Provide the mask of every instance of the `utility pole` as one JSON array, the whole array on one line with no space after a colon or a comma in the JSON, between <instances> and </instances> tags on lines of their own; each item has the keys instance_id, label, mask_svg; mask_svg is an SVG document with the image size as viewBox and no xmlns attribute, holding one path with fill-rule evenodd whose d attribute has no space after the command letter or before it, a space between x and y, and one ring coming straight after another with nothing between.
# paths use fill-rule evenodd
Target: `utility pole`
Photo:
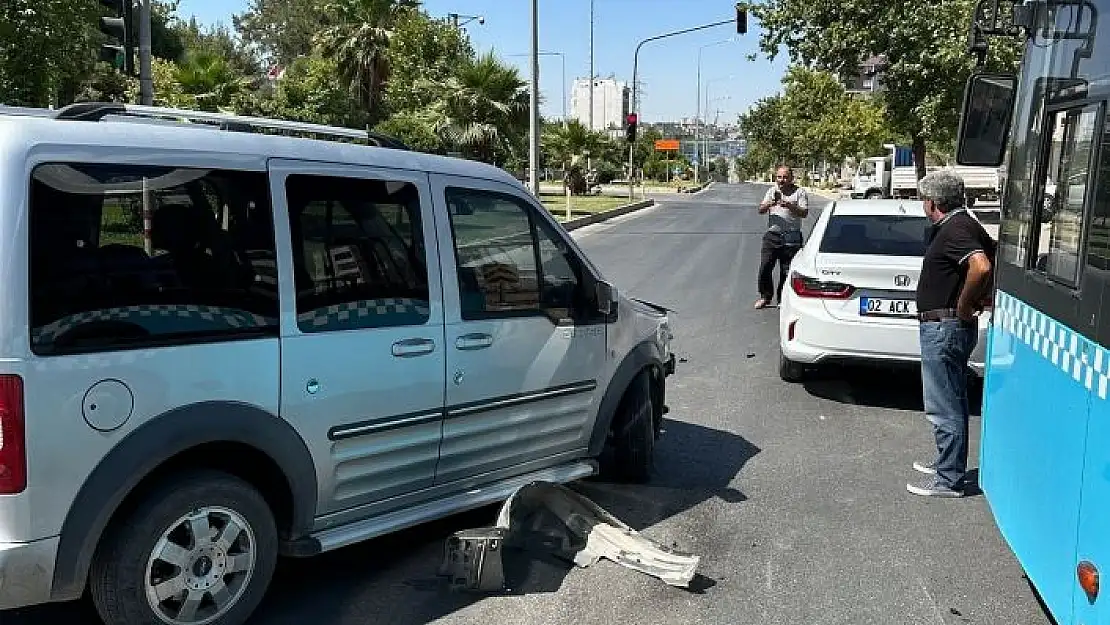
<instances>
[{"instance_id":1,"label":"utility pole","mask_svg":"<svg viewBox=\"0 0 1110 625\"><path fill-rule=\"evenodd\" d=\"M139 28L140 104L149 106L153 105L152 57L151 30L151 0L139 0L140 6Z\"/></svg>"},{"instance_id":2,"label":"utility pole","mask_svg":"<svg viewBox=\"0 0 1110 625\"><path fill-rule=\"evenodd\" d=\"M588 116L588 125L590 131L594 131L594 75L595 71L594 66L594 0L590 0L590 53L589 90L588 105L589 109Z\"/></svg>"},{"instance_id":3,"label":"utility pole","mask_svg":"<svg viewBox=\"0 0 1110 625\"><path fill-rule=\"evenodd\" d=\"M530 187L534 195L539 199L539 178L538 174L539 164L539 60L538 21L538 0L531 0L531 73L530 106L530 153L529 158L530 180Z\"/></svg>"}]
</instances>

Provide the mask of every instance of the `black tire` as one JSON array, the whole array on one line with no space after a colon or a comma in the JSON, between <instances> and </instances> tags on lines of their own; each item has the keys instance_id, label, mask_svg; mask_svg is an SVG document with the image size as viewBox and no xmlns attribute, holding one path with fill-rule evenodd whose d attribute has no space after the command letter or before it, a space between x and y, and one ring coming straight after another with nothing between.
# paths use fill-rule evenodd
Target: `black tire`
<instances>
[{"instance_id":1,"label":"black tire","mask_svg":"<svg viewBox=\"0 0 1110 625\"><path fill-rule=\"evenodd\" d=\"M784 381L792 383L801 382L805 376L805 366L801 363L790 360L780 353L779 368L779 372L780 378Z\"/></svg>"},{"instance_id":2,"label":"black tire","mask_svg":"<svg viewBox=\"0 0 1110 625\"><path fill-rule=\"evenodd\" d=\"M278 537L274 517L265 499L249 484L227 473L204 470L174 476L154 486L129 514L113 519L93 560L89 581L90 593L98 613L106 625L165 625L165 621L156 614L146 596L147 567L161 538L181 520L185 516L207 507L226 509L238 515L247 525L233 545L233 550L249 543L254 552L253 569L230 594L238 594L223 614L208 625L241 625L251 616L263 598L272 578L278 554ZM228 548L225 560L215 556L202 566L212 571L225 564L229 569L234 555ZM234 572L218 576L222 583L235 578ZM253 545L248 539L253 532ZM217 524L213 529L223 532Z\"/></svg>"},{"instance_id":3,"label":"black tire","mask_svg":"<svg viewBox=\"0 0 1110 625\"><path fill-rule=\"evenodd\" d=\"M642 483L649 480L652 472L655 443L654 407L648 371L642 371L633 379L620 404L614 417L612 437L612 465L608 473L617 480L635 483Z\"/></svg>"}]
</instances>

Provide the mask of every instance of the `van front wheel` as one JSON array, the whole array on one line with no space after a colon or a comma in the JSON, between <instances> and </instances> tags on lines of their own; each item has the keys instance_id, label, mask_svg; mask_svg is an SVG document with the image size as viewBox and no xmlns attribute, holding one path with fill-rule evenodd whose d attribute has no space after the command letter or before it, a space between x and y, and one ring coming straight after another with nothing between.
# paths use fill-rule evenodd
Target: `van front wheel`
<instances>
[{"instance_id":1,"label":"van front wheel","mask_svg":"<svg viewBox=\"0 0 1110 625\"><path fill-rule=\"evenodd\" d=\"M656 432L654 420L654 407L649 373L643 370L633 379L621 401L613 421L612 442L612 465L607 473L619 480L636 483L642 483L649 480L653 469Z\"/></svg>"},{"instance_id":2,"label":"van front wheel","mask_svg":"<svg viewBox=\"0 0 1110 625\"><path fill-rule=\"evenodd\" d=\"M175 477L156 486L129 516L113 520L90 570L90 593L99 614L107 625L241 625L258 606L271 580L277 557L277 532L273 515L264 498L250 484L222 472L203 471Z\"/></svg>"}]
</instances>

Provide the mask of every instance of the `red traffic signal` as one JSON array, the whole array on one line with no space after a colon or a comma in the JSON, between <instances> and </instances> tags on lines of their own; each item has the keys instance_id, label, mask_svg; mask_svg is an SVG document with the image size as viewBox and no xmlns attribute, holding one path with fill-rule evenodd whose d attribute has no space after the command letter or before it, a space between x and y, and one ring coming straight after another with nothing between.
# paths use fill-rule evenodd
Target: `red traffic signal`
<instances>
[{"instance_id":1,"label":"red traffic signal","mask_svg":"<svg viewBox=\"0 0 1110 625\"><path fill-rule=\"evenodd\" d=\"M638 124L638 115L635 113L631 113L626 116L626 121L629 126Z\"/></svg>"}]
</instances>

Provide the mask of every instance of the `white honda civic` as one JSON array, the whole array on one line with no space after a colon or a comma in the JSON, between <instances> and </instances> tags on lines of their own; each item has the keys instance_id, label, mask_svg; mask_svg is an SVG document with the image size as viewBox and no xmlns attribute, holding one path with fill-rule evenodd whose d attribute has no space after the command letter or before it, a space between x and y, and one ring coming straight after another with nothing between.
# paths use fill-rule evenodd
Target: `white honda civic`
<instances>
[{"instance_id":1,"label":"white honda civic","mask_svg":"<svg viewBox=\"0 0 1110 625\"><path fill-rule=\"evenodd\" d=\"M787 381L800 381L809 367L830 362L857 361L916 362L920 360L919 331L916 317L915 294L930 226L921 201L895 200L838 200L822 212L807 242L793 259L779 312L780 348L780 376ZM982 377L989 312L979 315L979 341L969 363L970 370Z\"/></svg>"}]
</instances>

